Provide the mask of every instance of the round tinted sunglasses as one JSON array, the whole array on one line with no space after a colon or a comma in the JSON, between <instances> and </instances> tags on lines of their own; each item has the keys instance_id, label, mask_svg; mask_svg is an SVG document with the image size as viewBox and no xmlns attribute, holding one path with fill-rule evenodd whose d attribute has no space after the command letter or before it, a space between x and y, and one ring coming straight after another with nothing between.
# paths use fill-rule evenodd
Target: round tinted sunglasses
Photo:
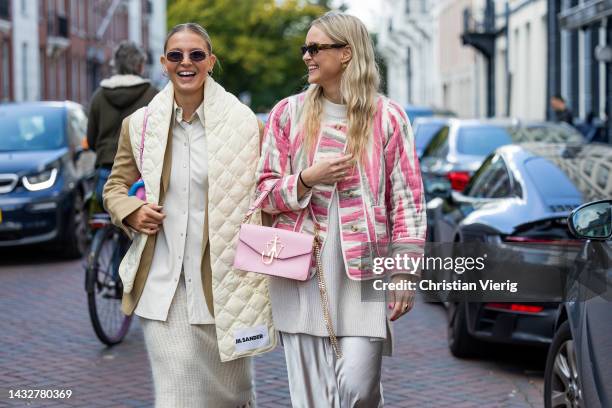
<instances>
[{"instance_id":1,"label":"round tinted sunglasses","mask_svg":"<svg viewBox=\"0 0 612 408\"><path fill-rule=\"evenodd\" d=\"M167 52L166 57L167 60L174 63L178 63L182 62L184 58L184 53L181 51L175 50ZM196 62L200 62L204 60L207 56L206 52L202 50L193 50L188 53L190 61Z\"/></svg>"},{"instance_id":2,"label":"round tinted sunglasses","mask_svg":"<svg viewBox=\"0 0 612 408\"><path fill-rule=\"evenodd\" d=\"M336 49L343 48L347 46L347 44L323 44L314 43L307 45L302 45L300 48L302 56L307 52L312 56L316 55L319 51L329 49Z\"/></svg>"}]
</instances>

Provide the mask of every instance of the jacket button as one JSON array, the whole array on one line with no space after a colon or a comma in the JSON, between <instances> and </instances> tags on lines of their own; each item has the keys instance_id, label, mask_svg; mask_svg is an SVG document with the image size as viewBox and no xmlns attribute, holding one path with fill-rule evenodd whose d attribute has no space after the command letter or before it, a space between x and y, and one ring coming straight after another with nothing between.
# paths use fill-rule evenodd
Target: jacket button
<instances>
[{"instance_id":1,"label":"jacket button","mask_svg":"<svg viewBox=\"0 0 612 408\"><path fill-rule=\"evenodd\" d=\"M358 232L359 228L355 225L354 225L352 226L351 227L351 231L356 232Z\"/></svg>"}]
</instances>

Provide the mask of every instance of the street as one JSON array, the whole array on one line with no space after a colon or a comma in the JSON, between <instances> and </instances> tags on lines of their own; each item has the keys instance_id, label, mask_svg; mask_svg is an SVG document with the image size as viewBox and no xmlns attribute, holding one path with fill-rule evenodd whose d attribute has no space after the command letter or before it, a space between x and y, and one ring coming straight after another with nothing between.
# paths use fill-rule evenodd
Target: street
<instances>
[{"instance_id":1,"label":"street","mask_svg":"<svg viewBox=\"0 0 612 408\"><path fill-rule=\"evenodd\" d=\"M106 348L97 340L90 325L83 283L82 261L63 261L54 259L52 254L41 254L38 249L0 251L0 310L4 313L0 325L0 407L11 406L145 407L152 406L152 387L148 361L140 329L136 323L122 344L111 349ZM395 324L395 355L382 363L385 407L542 407L544 352L495 346L493 350L486 350L479 359L462 360L452 357L446 345L446 319L444 309L438 305L418 302L414 310ZM281 347L255 360L258 406L265 408L290 407L283 352ZM72 398L60 400L9 400L9 391L19 389L72 390Z\"/></svg>"}]
</instances>

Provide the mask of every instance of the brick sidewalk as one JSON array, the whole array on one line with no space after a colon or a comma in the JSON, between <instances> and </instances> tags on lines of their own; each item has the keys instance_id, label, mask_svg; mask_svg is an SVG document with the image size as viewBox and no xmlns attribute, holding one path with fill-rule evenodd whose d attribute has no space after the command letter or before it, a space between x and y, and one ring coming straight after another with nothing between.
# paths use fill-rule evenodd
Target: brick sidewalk
<instances>
[{"instance_id":1,"label":"brick sidewalk","mask_svg":"<svg viewBox=\"0 0 612 408\"><path fill-rule=\"evenodd\" d=\"M54 407L59 406L92 407L152 407L152 391L148 362L141 332L136 323L123 343L112 349L105 348L97 340L90 325L84 289L81 262L62 262L36 257L21 253L17 258L4 250L0 255L4 266L0 266L0 310L4 311L0 325L0 406ZM421 303L395 326L396 340L396 355L383 361L383 384L386 407L542 407L542 353L506 348L477 360L460 360L452 357L446 347L445 312L440 306ZM279 349L255 359L258 402L260 408L290 407L283 351ZM73 395L70 400L30 401L8 400L8 389L72 389Z\"/></svg>"}]
</instances>

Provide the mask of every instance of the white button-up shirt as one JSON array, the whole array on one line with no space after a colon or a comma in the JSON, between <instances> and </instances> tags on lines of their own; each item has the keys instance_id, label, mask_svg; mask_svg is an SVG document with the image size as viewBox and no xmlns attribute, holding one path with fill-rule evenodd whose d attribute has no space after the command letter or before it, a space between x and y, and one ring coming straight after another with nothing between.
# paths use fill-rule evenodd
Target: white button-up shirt
<instances>
[{"instance_id":1,"label":"white button-up shirt","mask_svg":"<svg viewBox=\"0 0 612 408\"><path fill-rule=\"evenodd\" d=\"M163 207L166 217L158 234L151 266L143 291L135 311L136 315L148 319L165 321L182 272L186 286L189 324L214 324L214 319L207 307L204 294L201 270L204 228L206 220L207 182L207 148L202 104L188 123L183 117L183 110L174 103L175 119L172 131L172 161L170 179Z\"/></svg>"}]
</instances>

